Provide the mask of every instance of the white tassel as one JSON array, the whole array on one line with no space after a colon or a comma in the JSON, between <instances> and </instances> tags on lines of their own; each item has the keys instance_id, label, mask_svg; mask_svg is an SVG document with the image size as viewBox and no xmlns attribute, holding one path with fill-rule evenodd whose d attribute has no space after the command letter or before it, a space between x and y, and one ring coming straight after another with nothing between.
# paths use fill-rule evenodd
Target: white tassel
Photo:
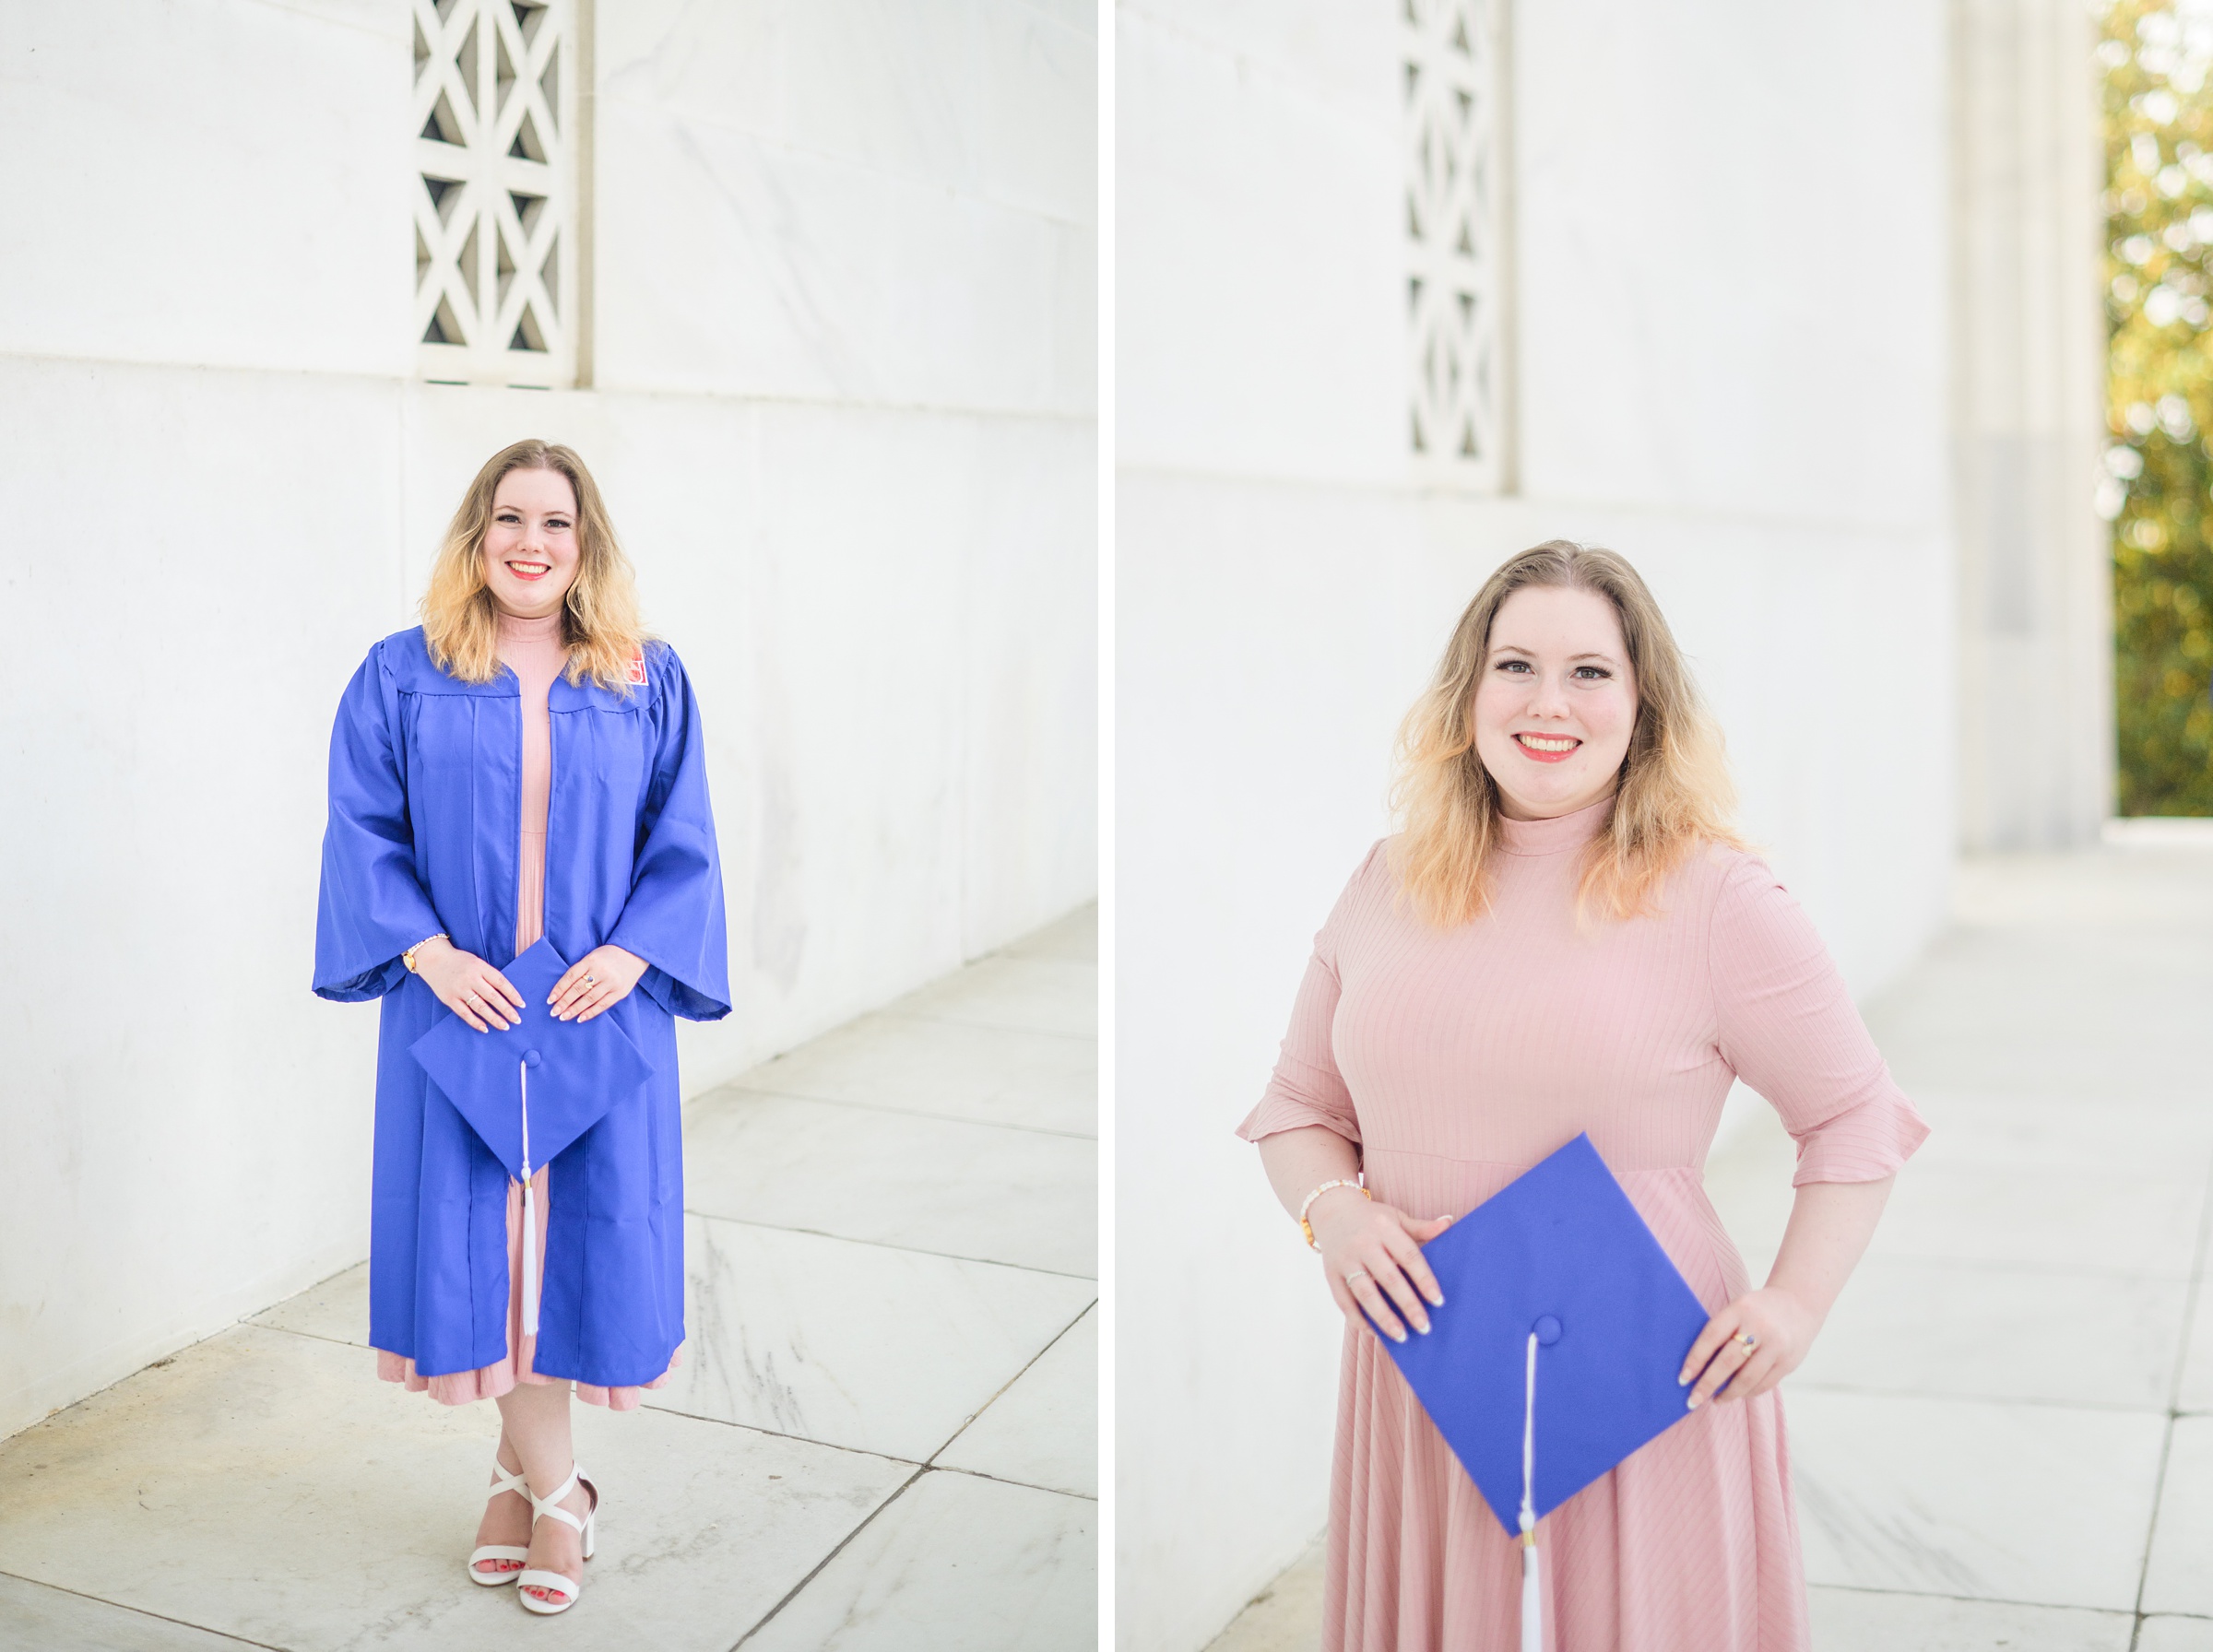
<instances>
[{"instance_id":1,"label":"white tassel","mask_svg":"<svg viewBox=\"0 0 2213 1652\"><path fill-rule=\"evenodd\" d=\"M1538 1552L1532 1540L1522 1551L1524 1559L1521 1598L1521 1652L1543 1652L1542 1596Z\"/></svg>"},{"instance_id":2,"label":"white tassel","mask_svg":"<svg viewBox=\"0 0 2213 1652\"><path fill-rule=\"evenodd\" d=\"M522 1088L523 1278L523 1328L525 1334L536 1336L538 1329L538 1299L539 1290L533 1178L530 1159L527 1112L527 1063L520 1065Z\"/></svg>"},{"instance_id":3,"label":"white tassel","mask_svg":"<svg viewBox=\"0 0 2213 1652\"><path fill-rule=\"evenodd\" d=\"M1523 1450L1523 1494L1519 1517L1523 1556L1523 1575L1521 1611L1521 1652L1543 1652L1541 1567L1534 1541L1535 1515L1533 1509L1533 1406L1539 1339L1533 1331L1528 1339L1525 1386L1525 1419Z\"/></svg>"}]
</instances>

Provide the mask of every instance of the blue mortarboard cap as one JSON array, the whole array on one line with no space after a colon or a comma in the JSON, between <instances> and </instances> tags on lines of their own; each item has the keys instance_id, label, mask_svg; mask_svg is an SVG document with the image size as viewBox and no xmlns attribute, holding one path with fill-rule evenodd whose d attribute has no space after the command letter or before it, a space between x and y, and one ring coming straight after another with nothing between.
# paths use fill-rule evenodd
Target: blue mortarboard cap
<instances>
[{"instance_id":1,"label":"blue mortarboard cap","mask_svg":"<svg viewBox=\"0 0 2213 1652\"><path fill-rule=\"evenodd\" d=\"M520 1026L479 1033L450 1011L409 1047L414 1056L513 1177L525 1177L524 1068L527 1068L527 1164L531 1170L549 1162L616 1104L636 1092L655 1069L613 1017L604 1013L587 1021L555 1020L546 1001L567 965L547 940L539 939L502 971L525 999Z\"/></svg>"},{"instance_id":2,"label":"blue mortarboard cap","mask_svg":"<svg viewBox=\"0 0 2213 1652\"><path fill-rule=\"evenodd\" d=\"M1540 1518L1686 1415L1686 1392L1676 1377L1709 1316L1586 1137L1580 1134L1422 1247L1446 1300L1430 1311L1431 1333L1383 1345L1509 1533L1518 1532L1524 1481L1524 1432L1533 1396L1532 1503ZM1529 1379L1532 1334L1537 1339L1533 1391Z\"/></svg>"}]
</instances>

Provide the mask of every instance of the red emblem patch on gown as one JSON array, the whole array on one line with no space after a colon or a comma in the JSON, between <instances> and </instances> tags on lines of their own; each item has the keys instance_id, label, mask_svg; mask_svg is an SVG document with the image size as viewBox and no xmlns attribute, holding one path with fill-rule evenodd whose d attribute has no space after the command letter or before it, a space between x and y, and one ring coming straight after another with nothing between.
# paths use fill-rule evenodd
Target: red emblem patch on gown
<instances>
[{"instance_id":1,"label":"red emblem patch on gown","mask_svg":"<svg viewBox=\"0 0 2213 1652\"><path fill-rule=\"evenodd\" d=\"M627 666L627 680L631 685L645 686L648 681L645 656L641 648L633 652Z\"/></svg>"}]
</instances>

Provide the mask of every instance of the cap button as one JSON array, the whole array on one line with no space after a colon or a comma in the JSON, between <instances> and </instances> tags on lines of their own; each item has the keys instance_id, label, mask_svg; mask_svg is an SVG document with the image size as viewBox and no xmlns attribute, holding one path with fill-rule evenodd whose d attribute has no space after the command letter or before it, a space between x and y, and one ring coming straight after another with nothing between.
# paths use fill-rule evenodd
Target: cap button
<instances>
[{"instance_id":1,"label":"cap button","mask_svg":"<svg viewBox=\"0 0 2213 1652\"><path fill-rule=\"evenodd\" d=\"M1558 1319L1551 1316L1544 1316L1535 1320L1533 1330L1540 1345L1549 1346L1556 1342L1561 1337L1562 1328Z\"/></svg>"},{"instance_id":2,"label":"cap button","mask_svg":"<svg viewBox=\"0 0 2213 1652\"><path fill-rule=\"evenodd\" d=\"M525 1052L523 1058L526 1065L535 1068L542 1063L539 1052L533 1048Z\"/></svg>"}]
</instances>

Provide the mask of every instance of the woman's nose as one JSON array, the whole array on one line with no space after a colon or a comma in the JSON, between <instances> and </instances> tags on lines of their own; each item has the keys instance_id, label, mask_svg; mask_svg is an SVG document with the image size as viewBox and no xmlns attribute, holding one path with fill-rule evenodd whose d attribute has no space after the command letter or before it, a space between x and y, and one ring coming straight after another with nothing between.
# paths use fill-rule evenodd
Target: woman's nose
<instances>
[{"instance_id":1,"label":"woman's nose","mask_svg":"<svg viewBox=\"0 0 2213 1652\"><path fill-rule=\"evenodd\" d=\"M1567 714L1568 707L1562 681L1547 675L1540 679L1532 697L1530 708L1533 715L1561 716Z\"/></svg>"}]
</instances>

